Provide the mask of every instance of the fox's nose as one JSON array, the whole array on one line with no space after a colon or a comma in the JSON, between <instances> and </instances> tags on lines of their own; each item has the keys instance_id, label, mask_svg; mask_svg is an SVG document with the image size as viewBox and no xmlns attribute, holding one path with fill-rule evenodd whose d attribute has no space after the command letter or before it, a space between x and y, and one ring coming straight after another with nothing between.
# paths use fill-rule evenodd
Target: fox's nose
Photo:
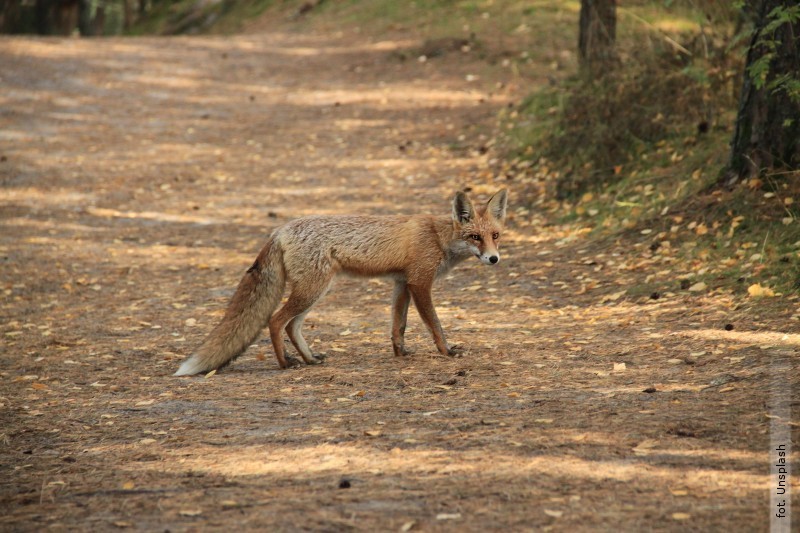
<instances>
[{"instance_id":1,"label":"fox's nose","mask_svg":"<svg viewBox=\"0 0 800 533\"><path fill-rule=\"evenodd\" d=\"M494 255L492 256L490 256L489 259L490 263L495 264L499 261L499 257Z\"/></svg>"}]
</instances>

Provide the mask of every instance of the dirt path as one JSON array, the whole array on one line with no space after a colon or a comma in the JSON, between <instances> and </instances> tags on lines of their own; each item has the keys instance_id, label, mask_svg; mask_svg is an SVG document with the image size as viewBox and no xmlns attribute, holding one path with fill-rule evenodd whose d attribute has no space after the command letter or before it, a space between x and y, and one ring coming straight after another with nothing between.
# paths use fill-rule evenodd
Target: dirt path
<instances>
[{"instance_id":1,"label":"dirt path","mask_svg":"<svg viewBox=\"0 0 800 533\"><path fill-rule=\"evenodd\" d=\"M228 38L69 40L3 39L0 43L0 225L3 300L0 309L0 529L17 531L142 529L178 531L195 530L424 530L765 530L769 521L770 401L776 393L796 394L798 382L793 366L800 340L788 311L760 317L724 298L676 291L657 298L622 296L628 282L658 267L657 253L641 247L600 250L526 212L512 192L512 219L501 264L491 269L472 261L456 269L436 289L439 313L450 339L470 347L463 358L440 358L415 314L407 338L416 355L396 360L388 342L390 285L384 281L341 280L308 320L307 338L330 357L324 366L279 371L266 340L225 371L209 378L173 379L175 368L218 320L228 297L274 225L307 213L444 213L453 190L470 186L478 197L494 190L484 152L498 108L518 96L508 72L457 53L423 63L391 53L412 43L274 34Z\"/></svg>"}]
</instances>

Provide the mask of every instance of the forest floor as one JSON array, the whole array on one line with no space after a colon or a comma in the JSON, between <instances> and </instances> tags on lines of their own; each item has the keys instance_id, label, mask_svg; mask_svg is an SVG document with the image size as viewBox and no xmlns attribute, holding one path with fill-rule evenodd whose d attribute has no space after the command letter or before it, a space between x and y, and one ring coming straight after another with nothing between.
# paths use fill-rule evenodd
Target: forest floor
<instances>
[{"instance_id":1,"label":"forest floor","mask_svg":"<svg viewBox=\"0 0 800 533\"><path fill-rule=\"evenodd\" d=\"M680 290L632 297L624 291L665 266L647 246L590 242L567 226L552 225L506 180L494 182L491 170L496 112L548 77L515 78L509 70L455 49L418 61L418 40L273 32L229 37L69 39L2 38L0 49L0 246L2 301L0 308L0 529L7 531L78 530L215 530L426 531L767 530L773 512L770 448L784 443L777 431L798 391L796 301L780 296L757 303L719 293ZM389 281L341 278L307 320L306 338L329 357L323 365L279 371L266 338L227 369L209 377L177 378L171 374L219 319L234 287L276 225L312 213L449 213L452 193L467 186L480 200L502 186L510 187L510 219L496 268L468 260L439 282L433 295L448 339L468 348L461 358L440 357L413 310L407 336L413 356L395 359L389 340Z\"/></svg>"}]
</instances>

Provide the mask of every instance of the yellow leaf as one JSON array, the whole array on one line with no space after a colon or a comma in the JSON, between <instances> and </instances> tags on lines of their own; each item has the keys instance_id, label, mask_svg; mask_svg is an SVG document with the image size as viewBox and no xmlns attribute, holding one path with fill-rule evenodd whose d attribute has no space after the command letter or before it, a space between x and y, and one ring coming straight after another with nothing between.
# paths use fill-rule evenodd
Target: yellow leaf
<instances>
[{"instance_id":1,"label":"yellow leaf","mask_svg":"<svg viewBox=\"0 0 800 533\"><path fill-rule=\"evenodd\" d=\"M775 295L774 291L767 287L762 287L760 284L756 283L748 287L748 294L752 297L771 297Z\"/></svg>"},{"instance_id":2,"label":"yellow leaf","mask_svg":"<svg viewBox=\"0 0 800 533\"><path fill-rule=\"evenodd\" d=\"M695 292L700 292L706 290L707 286L704 282L698 282L689 287L688 291Z\"/></svg>"}]
</instances>

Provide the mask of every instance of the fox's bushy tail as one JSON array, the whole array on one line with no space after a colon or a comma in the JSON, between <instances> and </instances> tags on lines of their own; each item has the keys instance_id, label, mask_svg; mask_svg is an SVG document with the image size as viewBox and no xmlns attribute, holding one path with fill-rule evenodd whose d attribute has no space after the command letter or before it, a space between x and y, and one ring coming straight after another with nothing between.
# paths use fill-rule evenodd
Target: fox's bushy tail
<instances>
[{"instance_id":1,"label":"fox's bushy tail","mask_svg":"<svg viewBox=\"0 0 800 533\"><path fill-rule=\"evenodd\" d=\"M175 376L192 375L224 367L240 355L257 337L268 322L281 300L285 285L285 275L280 247L271 237L251 267L241 280L221 322L215 327L191 357L182 363Z\"/></svg>"}]
</instances>

